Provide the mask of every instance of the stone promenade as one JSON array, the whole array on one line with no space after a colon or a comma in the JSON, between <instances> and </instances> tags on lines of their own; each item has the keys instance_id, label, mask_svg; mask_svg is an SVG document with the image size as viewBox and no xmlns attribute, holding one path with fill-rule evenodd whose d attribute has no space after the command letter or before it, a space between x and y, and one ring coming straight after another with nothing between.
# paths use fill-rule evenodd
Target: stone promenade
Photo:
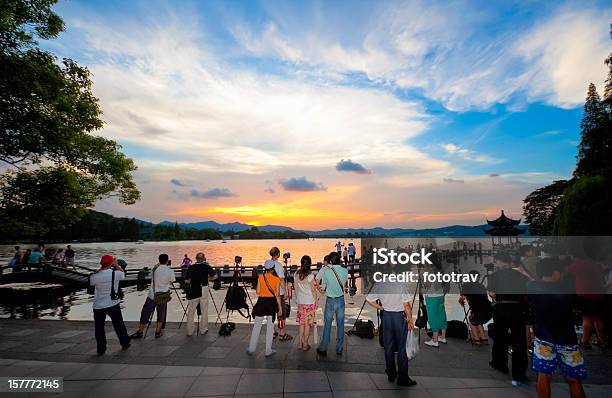
<instances>
[{"instance_id":1,"label":"stone promenade","mask_svg":"<svg viewBox=\"0 0 612 398\"><path fill-rule=\"evenodd\" d=\"M461 340L449 339L449 344L436 349L422 346L420 353L410 366L410 374L419 383L413 388L399 388L385 379L383 350L376 341L347 336L344 354L337 357L331 348L326 358L317 358L314 348L308 353L297 350L296 342L273 342L278 354L268 359L263 356L263 333L256 355L247 357L245 350L251 327L240 323L230 337L220 337L212 323L209 333L203 336L186 337L184 324L179 330L177 323L169 323L162 339L155 340L151 334L144 340L134 342L129 350L121 351L109 321L106 326L110 344L105 356L96 355L92 321L0 320L0 376L51 376L64 377L64 396L161 397L199 396L308 397L376 397L397 396L420 397L522 397L535 396L535 374L529 374L530 383L523 387L512 387L508 376L488 368L489 347L474 347ZM585 388L588 397L612 397L612 355L605 351L595 350L585 354L589 377ZM553 389L553 397L569 397L563 381L556 377ZM128 330L134 330L135 324L128 322ZM19 393L13 395L23 397L29 394Z\"/></svg>"}]
</instances>

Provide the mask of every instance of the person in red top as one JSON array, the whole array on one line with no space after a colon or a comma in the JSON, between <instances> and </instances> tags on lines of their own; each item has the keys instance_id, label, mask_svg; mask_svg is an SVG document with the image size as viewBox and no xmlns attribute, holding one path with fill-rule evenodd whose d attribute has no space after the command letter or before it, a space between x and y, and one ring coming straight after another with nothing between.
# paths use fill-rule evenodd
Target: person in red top
<instances>
[{"instance_id":1,"label":"person in red top","mask_svg":"<svg viewBox=\"0 0 612 398\"><path fill-rule=\"evenodd\" d=\"M605 344L605 336L604 323L602 317L605 311L603 294L605 281L604 269L600 264L590 260L578 257L575 257L572 263L567 267L566 271L575 277L575 284L578 306L580 310L583 321L583 332L580 344L584 349L592 349L590 340L594 328L597 336L597 344L603 347Z\"/></svg>"}]
</instances>

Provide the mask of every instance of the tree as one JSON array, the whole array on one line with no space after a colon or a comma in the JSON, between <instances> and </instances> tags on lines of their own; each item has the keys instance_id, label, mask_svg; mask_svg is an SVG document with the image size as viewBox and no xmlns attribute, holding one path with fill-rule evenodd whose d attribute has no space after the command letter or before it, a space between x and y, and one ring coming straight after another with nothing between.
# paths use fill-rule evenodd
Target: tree
<instances>
[{"instance_id":1,"label":"tree","mask_svg":"<svg viewBox=\"0 0 612 398\"><path fill-rule=\"evenodd\" d=\"M612 222L612 209L610 205L612 198L612 191L607 180L603 175L582 177L566 188L557 210L553 231L555 235L590 236L605 236L609 235L610 222Z\"/></svg>"},{"instance_id":2,"label":"tree","mask_svg":"<svg viewBox=\"0 0 612 398\"><path fill-rule=\"evenodd\" d=\"M584 114L581 123L581 140L578 148L577 163L574 173L574 177L589 176L600 174L605 170L612 170L611 135L612 133L606 129L606 123L608 116L597 92L595 85L591 83L588 89L586 100L584 107Z\"/></svg>"},{"instance_id":3,"label":"tree","mask_svg":"<svg viewBox=\"0 0 612 398\"><path fill-rule=\"evenodd\" d=\"M49 39L56 37L64 28L62 19L50 9L57 0L8 0L0 3L0 160L11 167L0 177L0 220L2 237L11 236L19 238L43 234L52 228L68 227L85 214L83 210L94 205L97 199L117 196L122 203L131 204L141 197L130 173L137 168L132 160L124 156L116 142L92 134L103 127L98 100L91 92L90 72L69 59L58 60L55 56L37 48L36 38Z\"/></svg>"},{"instance_id":4,"label":"tree","mask_svg":"<svg viewBox=\"0 0 612 398\"><path fill-rule=\"evenodd\" d=\"M546 236L552 234L557 208L565 190L570 183L568 180L558 180L547 186L538 189L529 194L524 200L523 213L526 221L529 225L529 231L531 235L542 236Z\"/></svg>"}]
</instances>

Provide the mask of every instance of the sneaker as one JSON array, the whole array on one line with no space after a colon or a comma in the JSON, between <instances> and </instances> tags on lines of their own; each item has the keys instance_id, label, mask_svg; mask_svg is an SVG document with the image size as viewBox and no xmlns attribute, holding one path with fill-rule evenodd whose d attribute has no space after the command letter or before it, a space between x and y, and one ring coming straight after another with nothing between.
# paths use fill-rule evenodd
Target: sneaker
<instances>
[{"instance_id":1,"label":"sneaker","mask_svg":"<svg viewBox=\"0 0 612 398\"><path fill-rule=\"evenodd\" d=\"M512 380L511 385L517 387L522 386L526 384L527 383L525 383L521 381L516 380Z\"/></svg>"},{"instance_id":2,"label":"sneaker","mask_svg":"<svg viewBox=\"0 0 612 398\"><path fill-rule=\"evenodd\" d=\"M250 351L247 347L246 351L247 355L251 356L254 355L255 352L254 351Z\"/></svg>"},{"instance_id":3,"label":"sneaker","mask_svg":"<svg viewBox=\"0 0 612 398\"><path fill-rule=\"evenodd\" d=\"M439 343L435 341L431 340L429 340L424 343L424 344L431 347L439 347Z\"/></svg>"},{"instance_id":4,"label":"sneaker","mask_svg":"<svg viewBox=\"0 0 612 398\"><path fill-rule=\"evenodd\" d=\"M341 351L336 351L336 355L341 356L343 352Z\"/></svg>"},{"instance_id":5,"label":"sneaker","mask_svg":"<svg viewBox=\"0 0 612 398\"><path fill-rule=\"evenodd\" d=\"M446 338L438 338L438 342L440 343L447 344L447 342Z\"/></svg>"},{"instance_id":6,"label":"sneaker","mask_svg":"<svg viewBox=\"0 0 612 398\"><path fill-rule=\"evenodd\" d=\"M126 350L130 348L131 344L129 342L127 345L123 345L122 348L122 350Z\"/></svg>"},{"instance_id":7,"label":"sneaker","mask_svg":"<svg viewBox=\"0 0 612 398\"><path fill-rule=\"evenodd\" d=\"M496 364L492 361L489 362L490 367L491 367L496 370L506 374L509 373L509 370L507 366L500 366Z\"/></svg>"},{"instance_id":8,"label":"sneaker","mask_svg":"<svg viewBox=\"0 0 612 398\"><path fill-rule=\"evenodd\" d=\"M417 383L416 381L412 379L408 376L399 376L397 380L397 385L400 386L404 386L408 387L416 385Z\"/></svg>"},{"instance_id":9,"label":"sneaker","mask_svg":"<svg viewBox=\"0 0 612 398\"><path fill-rule=\"evenodd\" d=\"M273 349L272 349L270 353L265 354L265 357L270 357L274 355L274 353L275 355L277 351Z\"/></svg>"},{"instance_id":10,"label":"sneaker","mask_svg":"<svg viewBox=\"0 0 612 398\"><path fill-rule=\"evenodd\" d=\"M317 348L316 353L321 356L325 356L327 355L326 351L323 351L319 349L318 350Z\"/></svg>"},{"instance_id":11,"label":"sneaker","mask_svg":"<svg viewBox=\"0 0 612 398\"><path fill-rule=\"evenodd\" d=\"M201 336L206 335L209 331L209 329L205 329L202 333L201 331L200 334Z\"/></svg>"},{"instance_id":12,"label":"sneaker","mask_svg":"<svg viewBox=\"0 0 612 398\"><path fill-rule=\"evenodd\" d=\"M395 382L395 381L397 377L397 373L393 371L385 370L386 375L387 373L388 381L392 383Z\"/></svg>"}]
</instances>

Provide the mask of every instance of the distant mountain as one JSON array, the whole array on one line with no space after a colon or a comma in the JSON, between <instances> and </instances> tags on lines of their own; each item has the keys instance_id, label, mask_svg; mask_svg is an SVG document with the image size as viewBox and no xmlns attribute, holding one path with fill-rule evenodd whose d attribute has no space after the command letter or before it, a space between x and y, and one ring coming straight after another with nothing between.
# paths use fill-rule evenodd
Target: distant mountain
<instances>
[{"instance_id":1,"label":"distant mountain","mask_svg":"<svg viewBox=\"0 0 612 398\"><path fill-rule=\"evenodd\" d=\"M221 224L214 221L201 221L203 222L183 223L179 223L180 228L186 228L205 229L209 228L218 230L222 232L233 231L237 232L247 230L253 227L250 225L237 222ZM284 226L272 225L265 225L265 226L256 227L261 231L269 232L296 231L292 228ZM158 224L160 225L167 226L174 226L176 222L164 221Z\"/></svg>"},{"instance_id":2,"label":"distant mountain","mask_svg":"<svg viewBox=\"0 0 612 398\"><path fill-rule=\"evenodd\" d=\"M484 230L491 228L486 224L481 225L471 226L456 225L437 228L418 229L410 228L384 228L380 227L368 228L348 228L319 230L315 231L297 230L287 226L271 225L258 226L257 230L268 232L280 232L284 231L299 232L304 232L311 236L326 236L330 237L335 236L358 235L373 235L395 237L451 236L455 237L482 236L486 235ZM239 232L253 228L250 225L237 222L221 224L214 221L201 221L203 222L183 223L178 223L181 228L207 229L206 228L216 229L222 232L233 231ZM176 222L164 221L159 225L173 226ZM520 228L528 229L527 225L521 225Z\"/></svg>"}]
</instances>

